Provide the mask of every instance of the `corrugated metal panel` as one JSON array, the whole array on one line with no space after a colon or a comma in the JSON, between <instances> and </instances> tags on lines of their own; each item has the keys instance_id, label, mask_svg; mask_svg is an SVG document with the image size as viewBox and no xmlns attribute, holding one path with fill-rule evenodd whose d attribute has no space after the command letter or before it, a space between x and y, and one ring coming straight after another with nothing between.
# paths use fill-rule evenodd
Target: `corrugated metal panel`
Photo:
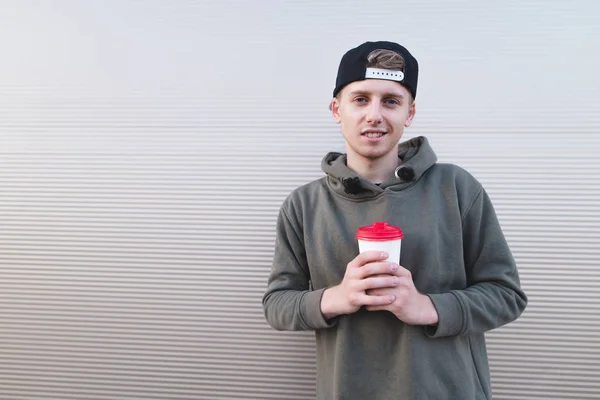
<instances>
[{"instance_id":1,"label":"corrugated metal panel","mask_svg":"<svg viewBox=\"0 0 600 400\"><path fill-rule=\"evenodd\" d=\"M428 135L441 160L458 163L479 178L490 193L516 257L531 304L520 320L487 335L495 399L600 399L599 285L600 281L600 183L598 94L598 3L504 2L498 4L380 1L375 9L357 1L334 6L308 1L230 1L218 2L3 2L0 25L3 59L0 69L0 399L34 399L314 399L315 364L314 339L310 333L274 332L264 322L260 302L270 265L277 208L291 189L320 176L319 163L326 151L343 149L343 142L326 109L339 57L347 48L367 39L389 39L405 42L421 62L417 120L408 135Z\"/></svg>"}]
</instances>

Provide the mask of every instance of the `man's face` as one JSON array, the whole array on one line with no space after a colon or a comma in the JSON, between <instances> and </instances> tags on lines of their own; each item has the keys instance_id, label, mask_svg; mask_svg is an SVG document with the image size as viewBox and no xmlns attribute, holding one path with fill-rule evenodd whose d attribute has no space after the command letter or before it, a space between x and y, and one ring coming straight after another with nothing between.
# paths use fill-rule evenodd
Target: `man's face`
<instances>
[{"instance_id":1,"label":"man's face","mask_svg":"<svg viewBox=\"0 0 600 400\"><path fill-rule=\"evenodd\" d=\"M398 143L402 137L404 128L411 125L415 112L415 103L410 101L411 97L410 92L396 81L373 79L367 79L349 84L341 91L337 98L333 99L331 107L334 118L341 127L342 133L346 141L348 156L362 159L369 162L388 157L396 157Z\"/></svg>"}]
</instances>

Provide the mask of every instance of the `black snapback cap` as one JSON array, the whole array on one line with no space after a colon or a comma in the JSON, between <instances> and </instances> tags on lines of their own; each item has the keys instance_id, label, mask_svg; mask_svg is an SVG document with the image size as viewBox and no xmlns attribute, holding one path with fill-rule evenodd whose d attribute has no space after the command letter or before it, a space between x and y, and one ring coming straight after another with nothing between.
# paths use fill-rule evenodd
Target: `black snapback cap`
<instances>
[{"instance_id":1,"label":"black snapback cap","mask_svg":"<svg viewBox=\"0 0 600 400\"><path fill-rule=\"evenodd\" d=\"M376 42L366 42L357 47L350 50L344 54L339 65L335 88L333 92L333 98L347 85L353 82L368 79L384 79L397 81L402 85L416 98L418 75L418 62L406 48L396 43L385 41L378 41ZM374 68L367 68L368 62L367 56L373 51L379 49L391 50L401 55L405 62L404 68L400 71L387 70Z\"/></svg>"}]
</instances>

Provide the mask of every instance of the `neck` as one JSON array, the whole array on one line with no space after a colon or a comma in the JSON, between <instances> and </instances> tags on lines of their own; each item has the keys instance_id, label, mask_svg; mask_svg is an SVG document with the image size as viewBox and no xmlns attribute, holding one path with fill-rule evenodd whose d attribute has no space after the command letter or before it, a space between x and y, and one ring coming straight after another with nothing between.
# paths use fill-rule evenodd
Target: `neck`
<instances>
[{"instance_id":1,"label":"neck","mask_svg":"<svg viewBox=\"0 0 600 400\"><path fill-rule=\"evenodd\" d=\"M398 157L397 152L391 152L382 158L376 159L367 159L356 154L349 152L347 154L347 165L359 175L364 178L376 184L382 183L387 179L394 174L394 172L398 165Z\"/></svg>"}]
</instances>

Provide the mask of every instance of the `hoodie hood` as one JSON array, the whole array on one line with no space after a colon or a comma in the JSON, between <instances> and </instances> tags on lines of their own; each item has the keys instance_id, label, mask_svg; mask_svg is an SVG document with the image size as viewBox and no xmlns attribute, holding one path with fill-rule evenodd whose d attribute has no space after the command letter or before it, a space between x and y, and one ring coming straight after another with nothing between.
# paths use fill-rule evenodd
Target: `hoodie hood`
<instances>
[{"instance_id":1,"label":"hoodie hood","mask_svg":"<svg viewBox=\"0 0 600 400\"><path fill-rule=\"evenodd\" d=\"M337 193L347 198L359 200L372 198L382 194L385 190L400 191L409 187L420 179L425 172L436 163L437 157L425 137L416 137L398 145L398 165L393 176L390 177L379 186L361 177L354 171L347 166L347 158L346 154L331 152L322 159L322 169L327 175L328 186Z\"/></svg>"}]
</instances>

